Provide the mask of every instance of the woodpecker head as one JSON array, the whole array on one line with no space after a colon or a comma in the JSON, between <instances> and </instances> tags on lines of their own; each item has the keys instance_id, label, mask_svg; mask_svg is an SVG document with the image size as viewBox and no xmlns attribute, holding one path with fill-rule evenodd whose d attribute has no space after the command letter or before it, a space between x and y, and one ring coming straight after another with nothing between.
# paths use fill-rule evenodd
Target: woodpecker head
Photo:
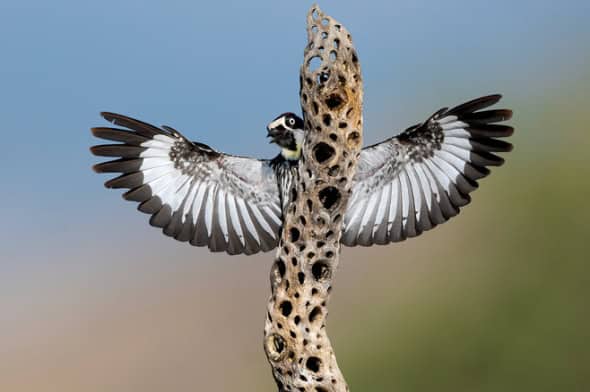
<instances>
[{"instance_id":1,"label":"woodpecker head","mask_svg":"<svg viewBox=\"0 0 590 392\"><path fill-rule=\"evenodd\" d=\"M304 135L303 126L304 128L303 119L292 113L283 113L268 124L267 129L268 133L267 137L271 137L271 143L274 143L281 147L281 153L285 159L296 160L300 158L301 152L301 146L303 142Z\"/></svg>"}]
</instances>

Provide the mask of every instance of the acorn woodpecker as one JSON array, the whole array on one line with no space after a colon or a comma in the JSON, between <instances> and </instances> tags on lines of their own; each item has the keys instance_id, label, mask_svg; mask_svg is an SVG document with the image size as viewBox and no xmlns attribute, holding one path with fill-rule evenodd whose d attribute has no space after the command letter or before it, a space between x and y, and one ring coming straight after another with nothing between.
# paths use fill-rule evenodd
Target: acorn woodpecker
<instances>
[{"instance_id":1,"label":"acorn woodpecker","mask_svg":"<svg viewBox=\"0 0 590 392\"><path fill-rule=\"evenodd\" d=\"M305 131L303 120L293 113L283 113L267 126L268 137L282 149L274 159L266 160L234 156L216 151L204 144L191 141L169 126L157 127L119 114L101 113L105 119L122 128L93 128L92 132L96 137L120 143L94 146L90 149L94 155L119 158L93 166L97 173L122 173L104 184L109 188L126 188L125 199L139 202L138 210L152 215L149 224L162 228L165 234L196 246L207 246L213 251L225 251L231 254L249 254L271 250L277 246L289 192L296 176ZM477 181L490 173L488 166L501 166L505 161L494 153L511 151L513 145L499 139L512 135L513 127L496 124L511 118L512 112L506 109L481 110L498 103L501 95L491 95L476 99L450 109L440 109L426 120L380 143L365 148L361 151L343 224L342 243L347 246L385 244L416 236L448 220L459 213L460 208L470 202L470 193L478 187Z\"/></svg>"}]
</instances>

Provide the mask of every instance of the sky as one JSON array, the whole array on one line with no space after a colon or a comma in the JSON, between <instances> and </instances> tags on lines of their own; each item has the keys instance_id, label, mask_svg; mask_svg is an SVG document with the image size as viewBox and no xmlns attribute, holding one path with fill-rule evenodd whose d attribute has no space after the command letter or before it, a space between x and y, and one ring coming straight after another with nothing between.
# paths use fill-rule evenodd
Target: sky
<instances>
[{"instance_id":1,"label":"sky","mask_svg":"<svg viewBox=\"0 0 590 392\"><path fill-rule=\"evenodd\" d=\"M0 305L7 309L0 317L16 334L26 319L34 336L33 320L50 320L52 310L86 303L91 297L100 302L105 290L115 296L136 285L158 285L184 271L191 273L195 285L214 287L218 273L227 278L236 263L270 263L270 255L231 258L173 242L147 224L148 217L135 211L135 206L101 185L107 178L92 172L91 166L100 161L89 153L89 147L99 141L90 135L90 127L107 125L98 114L103 110L121 113L152 123L170 125L189 137L227 153L270 158L278 152L265 138L265 125L283 111L299 112L298 78L305 42L305 14L312 3L297 1L111 1L24 1L0 2L0 116L3 138L0 159L0 215ZM584 76L590 60L590 2L573 0L560 3L553 1L339 1L322 1L319 6L348 27L360 55L365 89L365 144L373 144L427 118L438 109L491 93L504 93L503 106L515 108L516 125L521 117L535 118L540 107L552 106L566 114L566 104L586 105L565 92ZM524 152L562 141L560 133L522 129L528 142ZM221 272L216 263L228 267Z\"/></svg>"}]
</instances>

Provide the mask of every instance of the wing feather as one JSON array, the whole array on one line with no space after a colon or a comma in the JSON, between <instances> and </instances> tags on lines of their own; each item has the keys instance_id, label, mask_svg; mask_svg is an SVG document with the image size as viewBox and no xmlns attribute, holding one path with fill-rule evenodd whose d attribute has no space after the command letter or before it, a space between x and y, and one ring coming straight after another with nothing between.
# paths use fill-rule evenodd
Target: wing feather
<instances>
[{"instance_id":1,"label":"wing feather","mask_svg":"<svg viewBox=\"0 0 590 392\"><path fill-rule=\"evenodd\" d=\"M379 204L385 208L378 208L374 224L372 236L376 244L384 244L387 240L387 236L388 222L386 218L388 215L391 208L391 189L392 185L393 184L389 183L381 190L380 195L381 199Z\"/></svg>"},{"instance_id":2,"label":"wing feather","mask_svg":"<svg viewBox=\"0 0 590 392\"><path fill-rule=\"evenodd\" d=\"M112 113L101 113L106 120L125 129L101 127L91 129L94 136L117 143L93 146L90 151L97 156L117 158L94 165L94 171L101 173L121 173L104 184L108 187L129 189L123 195L124 199L139 202L138 210L151 215L150 224L163 229L164 234L196 246L207 246L214 251L225 251L231 254L252 254L273 249L278 244L278 234L282 225L280 200L275 173L269 161L234 156L220 153L201 143L189 141L177 131L169 127L157 127L132 118Z\"/></svg>"},{"instance_id":3,"label":"wing feather","mask_svg":"<svg viewBox=\"0 0 590 392\"><path fill-rule=\"evenodd\" d=\"M470 195L478 186L478 180L490 174L489 166L501 166L505 160L494 153L510 151L512 147L510 143L497 139L511 136L514 128L504 125L494 124L510 119L512 112L506 109L481 110L489 107L500 101L501 95L490 95L470 101L451 109L442 109L436 112L425 122L409 128L397 136L362 150L353 184L353 191L345 214L342 243L349 246L379 244L399 241L416 236L448 220L459 213L460 208L470 202Z\"/></svg>"}]
</instances>

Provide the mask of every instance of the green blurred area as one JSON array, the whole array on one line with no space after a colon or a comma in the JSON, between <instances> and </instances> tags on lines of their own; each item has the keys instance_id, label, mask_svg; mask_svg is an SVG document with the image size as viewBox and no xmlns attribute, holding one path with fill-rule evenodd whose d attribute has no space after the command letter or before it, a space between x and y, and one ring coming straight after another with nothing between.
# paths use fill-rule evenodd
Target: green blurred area
<instances>
[{"instance_id":1,"label":"green blurred area","mask_svg":"<svg viewBox=\"0 0 590 392\"><path fill-rule=\"evenodd\" d=\"M353 391L590 391L590 287L589 269L590 211L586 203L590 193L590 135L587 117L590 86L587 78L563 91L568 95L540 97L538 101L517 102L514 108L514 151L505 155L506 164L481 183L481 188L472 195L477 208L468 208L446 230L442 239L430 234L407 242L417 253L411 263L425 263L433 269L427 281L412 285L396 284L393 278L391 286L366 296L373 301L347 309L336 307L335 312L345 314L352 323L343 329L332 319L329 328L337 331L333 338L340 365ZM393 247L386 251L379 251L374 267L391 269L390 264L400 262ZM358 288L370 291L373 277L369 277ZM417 278L411 270L405 278ZM381 285L388 280L384 278L373 284Z\"/></svg>"}]
</instances>

